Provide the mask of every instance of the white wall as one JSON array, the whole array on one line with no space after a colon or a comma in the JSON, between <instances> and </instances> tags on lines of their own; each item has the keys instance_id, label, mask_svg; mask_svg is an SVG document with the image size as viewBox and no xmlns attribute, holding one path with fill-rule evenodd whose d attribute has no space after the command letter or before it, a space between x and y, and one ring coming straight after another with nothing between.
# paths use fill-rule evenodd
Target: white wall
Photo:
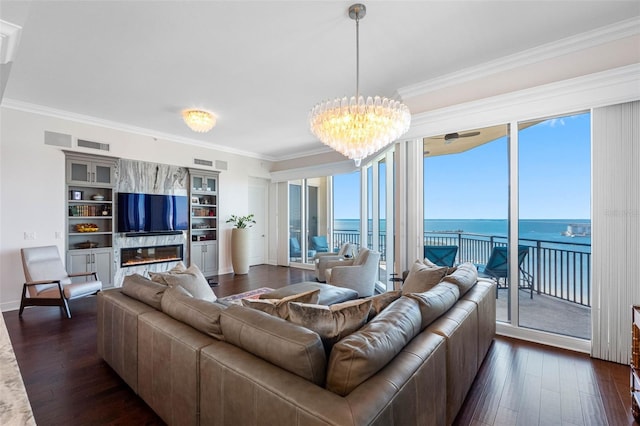
<instances>
[{"instance_id":1,"label":"white wall","mask_svg":"<svg viewBox=\"0 0 640 426\"><path fill-rule=\"evenodd\" d=\"M48 245L57 245L62 254L65 249L64 231L65 223L65 158L62 148L44 145L44 130L71 135L76 138L111 144L109 156L188 167L205 168L192 165L194 157L212 160L220 160L228 162L228 170L220 172L220 195L219 274L232 272L230 257L230 226L225 223L227 217L232 214L246 214L248 209L248 176L268 178L271 162L164 140L156 140L152 137L1 107L0 112L0 210L0 309L4 311L18 308L24 279L19 252L21 247ZM36 232L36 240L24 240L24 232ZM105 154L101 151L72 148L76 151L97 154ZM62 239L55 239L56 232L61 232Z\"/></svg>"}]
</instances>

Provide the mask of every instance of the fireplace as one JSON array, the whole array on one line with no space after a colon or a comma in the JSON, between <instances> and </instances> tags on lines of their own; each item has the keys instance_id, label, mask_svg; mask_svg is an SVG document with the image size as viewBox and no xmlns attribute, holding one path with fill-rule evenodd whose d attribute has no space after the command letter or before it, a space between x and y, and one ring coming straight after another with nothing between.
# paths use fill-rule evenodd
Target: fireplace
<instances>
[{"instance_id":1,"label":"fireplace","mask_svg":"<svg viewBox=\"0 0 640 426\"><path fill-rule=\"evenodd\" d=\"M142 247L126 248L121 248L121 267L140 266L138 265L170 262L183 260L183 244L178 244L176 245L166 245Z\"/></svg>"}]
</instances>

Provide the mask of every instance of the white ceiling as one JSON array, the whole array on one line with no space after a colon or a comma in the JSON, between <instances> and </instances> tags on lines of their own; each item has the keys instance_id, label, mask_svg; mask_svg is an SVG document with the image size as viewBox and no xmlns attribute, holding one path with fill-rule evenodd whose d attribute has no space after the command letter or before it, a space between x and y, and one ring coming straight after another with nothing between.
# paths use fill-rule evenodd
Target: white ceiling
<instances>
[{"instance_id":1,"label":"white ceiling","mask_svg":"<svg viewBox=\"0 0 640 426\"><path fill-rule=\"evenodd\" d=\"M355 23L346 16L351 1L63 1L0 1L0 18L23 27L20 42L2 100L5 105L32 105L70 114L86 116L167 138L196 140L223 149L275 160L284 159L326 150L308 130L307 114L320 100L351 95L355 92ZM361 94L399 97L406 89L533 48L632 18L640 16L640 1L368 1L367 15L360 23ZM190 131L181 120L180 111L188 107L200 107L216 113L219 122L211 132L201 135Z\"/></svg>"}]
</instances>

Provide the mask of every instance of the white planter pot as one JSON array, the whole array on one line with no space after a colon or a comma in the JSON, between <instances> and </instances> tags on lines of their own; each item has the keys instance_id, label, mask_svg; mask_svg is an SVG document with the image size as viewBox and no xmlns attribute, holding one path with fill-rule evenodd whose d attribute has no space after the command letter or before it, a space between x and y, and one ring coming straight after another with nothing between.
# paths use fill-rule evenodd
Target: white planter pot
<instances>
[{"instance_id":1,"label":"white planter pot","mask_svg":"<svg viewBox=\"0 0 640 426\"><path fill-rule=\"evenodd\" d=\"M246 228L243 229L235 228L232 229L231 248L231 254L232 266L235 274L247 274L249 271L249 255L250 229Z\"/></svg>"}]
</instances>

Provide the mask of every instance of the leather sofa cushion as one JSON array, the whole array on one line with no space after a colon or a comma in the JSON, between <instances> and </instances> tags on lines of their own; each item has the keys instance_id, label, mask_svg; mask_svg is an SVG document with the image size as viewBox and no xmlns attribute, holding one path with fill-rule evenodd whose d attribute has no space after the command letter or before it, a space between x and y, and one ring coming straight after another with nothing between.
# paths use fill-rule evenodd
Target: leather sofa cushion
<instances>
[{"instance_id":1,"label":"leather sofa cushion","mask_svg":"<svg viewBox=\"0 0 640 426\"><path fill-rule=\"evenodd\" d=\"M399 290L394 290L392 291L388 291L377 295L371 296L366 300L371 300L372 304L369 313L367 321L369 321L375 317L393 302L402 296L402 292Z\"/></svg>"},{"instance_id":2,"label":"leather sofa cushion","mask_svg":"<svg viewBox=\"0 0 640 426\"><path fill-rule=\"evenodd\" d=\"M260 299L281 299L288 296L311 290L319 289L318 302L313 302L322 305L330 305L354 299L358 297L358 293L354 290L316 282L302 282L283 287L275 290L272 292L266 293L260 296Z\"/></svg>"},{"instance_id":3,"label":"leather sofa cushion","mask_svg":"<svg viewBox=\"0 0 640 426\"><path fill-rule=\"evenodd\" d=\"M430 289L440 282L446 275L449 269L448 267L432 267L425 265L421 260L416 260L412 266L402 286L402 293L406 295L410 293L421 293Z\"/></svg>"},{"instance_id":4,"label":"leather sofa cushion","mask_svg":"<svg viewBox=\"0 0 640 426\"><path fill-rule=\"evenodd\" d=\"M421 322L420 310L416 301L407 297L401 297L395 301L365 326L336 343L331 352L327 370L327 389L344 397L361 384L374 375L386 365L420 332Z\"/></svg>"},{"instance_id":5,"label":"leather sofa cushion","mask_svg":"<svg viewBox=\"0 0 640 426\"><path fill-rule=\"evenodd\" d=\"M349 301L328 306L291 302L289 306L290 317L289 319L292 323L297 324L316 332L322 340L328 354L335 342L359 329L366 323L371 307L372 302L370 300L358 299L359 300Z\"/></svg>"},{"instance_id":6,"label":"leather sofa cushion","mask_svg":"<svg viewBox=\"0 0 640 426\"><path fill-rule=\"evenodd\" d=\"M326 357L324 348L321 340L317 333L292 323L256 310L240 306L231 305L221 315L221 324L224 337L226 341L320 386L324 385L326 369Z\"/></svg>"},{"instance_id":7,"label":"leather sofa cushion","mask_svg":"<svg viewBox=\"0 0 640 426\"><path fill-rule=\"evenodd\" d=\"M279 299L259 299L255 300L251 299L242 299L243 306L259 310L269 314L287 320L289 317L289 302L312 303L317 303L320 290L316 289L303 292L299 294L295 294Z\"/></svg>"},{"instance_id":8,"label":"leather sofa cushion","mask_svg":"<svg viewBox=\"0 0 640 426\"><path fill-rule=\"evenodd\" d=\"M122 293L130 297L140 301L158 310L161 310L161 301L167 286L150 280L138 274L134 274L125 276L122 287Z\"/></svg>"},{"instance_id":9,"label":"leather sofa cushion","mask_svg":"<svg viewBox=\"0 0 640 426\"><path fill-rule=\"evenodd\" d=\"M225 305L192 297L187 291L180 286L167 288L161 300L161 308L163 312L175 319L189 325L205 334L221 340L223 339L223 334L220 325L220 313L226 309Z\"/></svg>"},{"instance_id":10,"label":"leather sofa cushion","mask_svg":"<svg viewBox=\"0 0 640 426\"><path fill-rule=\"evenodd\" d=\"M477 283L478 277L477 269L475 265L467 262L460 265L457 268L454 272L444 277L442 281L450 282L457 285L461 296L465 294Z\"/></svg>"},{"instance_id":11,"label":"leather sofa cushion","mask_svg":"<svg viewBox=\"0 0 640 426\"><path fill-rule=\"evenodd\" d=\"M458 300L460 293L457 285L445 282L435 285L431 290L425 292L408 294L409 297L418 301L421 314L421 329L425 328L435 320L449 310Z\"/></svg>"}]
</instances>

